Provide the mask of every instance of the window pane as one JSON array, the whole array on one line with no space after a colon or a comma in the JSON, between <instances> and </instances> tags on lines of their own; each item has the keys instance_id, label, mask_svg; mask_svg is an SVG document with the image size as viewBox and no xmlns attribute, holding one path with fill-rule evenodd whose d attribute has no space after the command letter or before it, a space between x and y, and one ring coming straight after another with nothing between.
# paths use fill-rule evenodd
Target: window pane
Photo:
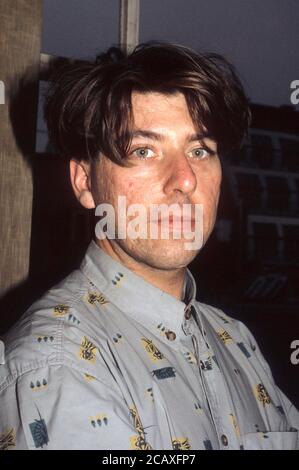
<instances>
[{"instance_id":1,"label":"window pane","mask_svg":"<svg viewBox=\"0 0 299 470\"><path fill-rule=\"evenodd\" d=\"M247 209L256 209L260 208L261 204L261 194L262 190L260 182L258 175L251 173L243 173L239 172L241 173L236 173L236 177L238 190L238 193L243 202L243 207Z\"/></svg>"},{"instance_id":2,"label":"window pane","mask_svg":"<svg viewBox=\"0 0 299 470\"><path fill-rule=\"evenodd\" d=\"M289 189L288 184L286 178L276 177L268 177L266 178L268 193L268 208L272 209L283 210L288 209L289 205Z\"/></svg>"},{"instance_id":3,"label":"window pane","mask_svg":"<svg viewBox=\"0 0 299 470\"><path fill-rule=\"evenodd\" d=\"M269 136L257 135L251 135L252 148L251 150L252 154L252 158L259 167L264 168L270 168L273 163L273 156L272 141Z\"/></svg>"},{"instance_id":4,"label":"window pane","mask_svg":"<svg viewBox=\"0 0 299 470\"><path fill-rule=\"evenodd\" d=\"M276 225L268 223L253 223L254 240L255 252L256 257L265 260L269 261L273 261L278 255L278 235Z\"/></svg>"},{"instance_id":5,"label":"window pane","mask_svg":"<svg viewBox=\"0 0 299 470\"><path fill-rule=\"evenodd\" d=\"M298 242L299 238L299 226L295 225L286 225L283 227L284 239L284 243L285 255L287 259L294 261L294 260L298 261L299 259L299 246Z\"/></svg>"},{"instance_id":6,"label":"window pane","mask_svg":"<svg viewBox=\"0 0 299 470\"><path fill-rule=\"evenodd\" d=\"M299 170L299 142L296 140L281 138L280 140L279 138L282 154L282 159L283 167L289 169L287 170L298 172Z\"/></svg>"},{"instance_id":7,"label":"window pane","mask_svg":"<svg viewBox=\"0 0 299 470\"><path fill-rule=\"evenodd\" d=\"M97 53L106 49L110 46L118 44L119 40L119 0L43 0L43 7L42 52L57 56L86 59L94 57Z\"/></svg>"}]
</instances>

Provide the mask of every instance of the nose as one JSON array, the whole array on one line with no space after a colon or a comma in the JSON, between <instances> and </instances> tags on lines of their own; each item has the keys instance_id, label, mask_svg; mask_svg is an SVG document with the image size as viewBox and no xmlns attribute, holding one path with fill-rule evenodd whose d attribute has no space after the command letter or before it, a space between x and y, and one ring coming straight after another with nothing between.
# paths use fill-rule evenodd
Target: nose
<instances>
[{"instance_id":1,"label":"nose","mask_svg":"<svg viewBox=\"0 0 299 470\"><path fill-rule=\"evenodd\" d=\"M177 195L186 196L191 195L195 190L197 185L197 181L196 176L187 158L184 154L171 155L172 156L166 170L166 178L164 186L164 191L166 195L173 195L174 192Z\"/></svg>"}]
</instances>

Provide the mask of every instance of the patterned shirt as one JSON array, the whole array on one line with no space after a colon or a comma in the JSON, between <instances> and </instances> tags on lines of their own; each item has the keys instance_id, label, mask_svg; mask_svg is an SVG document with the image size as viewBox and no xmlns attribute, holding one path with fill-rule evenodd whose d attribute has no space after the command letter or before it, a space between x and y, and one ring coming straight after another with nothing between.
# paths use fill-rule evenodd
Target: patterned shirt
<instances>
[{"instance_id":1,"label":"patterned shirt","mask_svg":"<svg viewBox=\"0 0 299 470\"><path fill-rule=\"evenodd\" d=\"M185 280L185 303L150 284L113 259L92 242L80 267L36 302L7 334L0 345L0 449L183 449L298 449L299 413L274 383L269 368L248 329L240 322L229 317L219 310L195 300L196 291L194 279L187 269Z\"/></svg>"}]
</instances>

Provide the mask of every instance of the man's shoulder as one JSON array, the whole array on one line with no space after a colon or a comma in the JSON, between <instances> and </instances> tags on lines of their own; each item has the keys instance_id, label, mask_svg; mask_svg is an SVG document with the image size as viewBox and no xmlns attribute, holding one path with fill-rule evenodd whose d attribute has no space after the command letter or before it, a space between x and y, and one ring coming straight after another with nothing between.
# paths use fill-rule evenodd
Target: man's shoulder
<instances>
[{"instance_id":1,"label":"man's shoulder","mask_svg":"<svg viewBox=\"0 0 299 470\"><path fill-rule=\"evenodd\" d=\"M88 283L79 271L74 271L63 280L48 291L30 306L20 319L2 338L2 348L4 346L4 354L0 366L0 385L14 380L21 375L31 370L40 368L54 364L62 364L64 360L66 330L72 328L72 333L68 335L75 340L85 334L80 331L76 333L76 330L84 330L80 324L79 316L80 308L80 302L85 291Z\"/></svg>"},{"instance_id":2,"label":"man's shoulder","mask_svg":"<svg viewBox=\"0 0 299 470\"><path fill-rule=\"evenodd\" d=\"M235 323L237 320L223 311L222 309L211 304L209 304L196 300L195 303L198 310L208 318L212 318L216 320L224 322Z\"/></svg>"},{"instance_id":3,"label":"man's shoulder","mask_svg":"<svg viewBox=\"0 0 299 470\"><path fill-rule=\"evenodd\" d=\"M229 330L231 333L239 335L251 342L254 339L250 331L244 323L238 319L228 314L218 307L208 304L196 301L197 310L202 313L206 319L212 326L216 331Z\"/></svg>"}]
</instances>

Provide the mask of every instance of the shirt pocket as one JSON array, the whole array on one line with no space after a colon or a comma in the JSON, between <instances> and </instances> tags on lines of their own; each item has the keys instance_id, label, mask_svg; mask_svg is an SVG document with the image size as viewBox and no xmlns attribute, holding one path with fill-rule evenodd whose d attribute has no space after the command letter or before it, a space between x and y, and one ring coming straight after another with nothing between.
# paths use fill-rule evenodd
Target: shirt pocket
<instances>
[{"instance_id":1,"label":"shirt pocket","mask_svg":"<svg viewBox=\"0 0 299 470\"><path fill-rule=\"evenodd\" d=\"M294 450L299 448L298 443L298 431L294 430L295 431L284 432L247 433L242 437L244 450Z\"/></svg>"}]
</instances>

